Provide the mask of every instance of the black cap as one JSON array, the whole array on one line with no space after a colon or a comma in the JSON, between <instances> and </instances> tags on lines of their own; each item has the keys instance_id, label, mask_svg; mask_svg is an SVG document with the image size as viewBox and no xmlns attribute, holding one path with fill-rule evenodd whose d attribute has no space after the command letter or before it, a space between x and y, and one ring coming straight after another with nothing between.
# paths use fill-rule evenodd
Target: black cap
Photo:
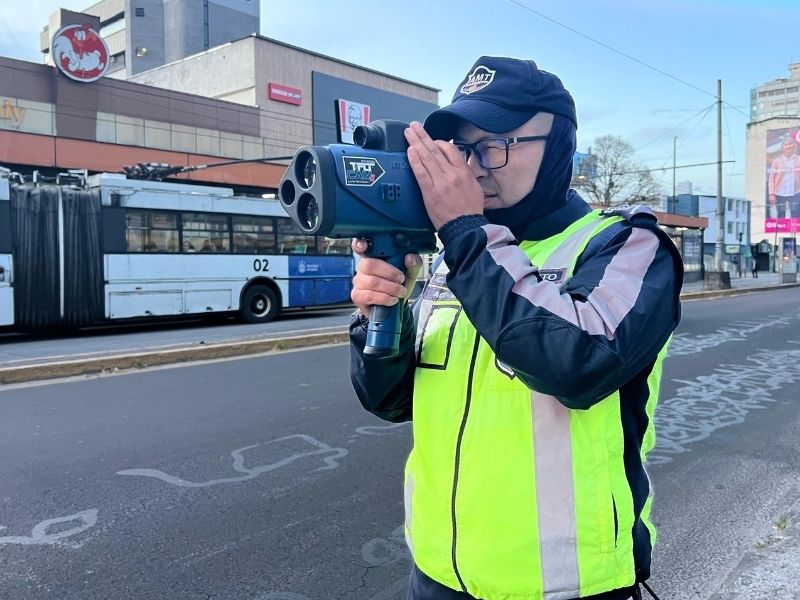
<instances>
[{"instance_id":1,"label":"black cap","mask_svg":"<svg viewBox=\"0 0 800 600\"><path fill-rule=\"evenodd\" d=\"M460 123L466 121L487 132L500 133L516 129L539 112L558 114L568 118L577 126L575 105L572 97L564 87L559 78L548 72L538 69L534 61L509 58L483 56L477 60L458 88L450 104L430 114L423 125L433 139L452 139Z\"/></svg>"}]
</instances>

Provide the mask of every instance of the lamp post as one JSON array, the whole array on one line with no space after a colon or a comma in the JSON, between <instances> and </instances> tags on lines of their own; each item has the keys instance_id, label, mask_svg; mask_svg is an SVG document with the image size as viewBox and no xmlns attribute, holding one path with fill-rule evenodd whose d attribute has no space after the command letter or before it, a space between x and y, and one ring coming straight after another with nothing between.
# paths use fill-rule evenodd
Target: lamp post
<instances>
[{"instance_id":1,"label":"lamp post","mask_svg":"<svg viewBox=\"0 0 800 600\"><path fill-rule=\"evenodd\" d=\"M738 232L739 250L739 277L742 278L743 276L743 260L744 256L742 244L743 232Z\"/></svg>"}]
</instances>

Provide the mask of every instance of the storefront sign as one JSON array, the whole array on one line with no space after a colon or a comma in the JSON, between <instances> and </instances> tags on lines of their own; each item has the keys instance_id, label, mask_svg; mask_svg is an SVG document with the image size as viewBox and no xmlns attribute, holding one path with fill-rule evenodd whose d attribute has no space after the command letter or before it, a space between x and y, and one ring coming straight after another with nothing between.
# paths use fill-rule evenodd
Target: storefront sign
<instances>
[{"instance_id":1,"label":"storefront sign","mask_svg":"<svg viewBox=\"0 0 800 600\"><path fill-rule=\"evenodd\" d=\"M22 107L14 106L12 100L8 98L4 98L0 104L0 120L9 121L14 128L19 128L23 118L26 109Z\"/></svg>"},{"instance_id":2,"label":"storefront sign","mask_svg":"<svg viewBox=\"0 0 800 600\"><path fill-rule=\"evenodd\" d=\"M343 99L337 100L337 119L339 140L341 143L354 144L353 133L357 126L369 124L370 118L370 106Z\"/></svg>"},{"instance_id":3,"label":"storefront sign","mask_svg":"<svg viewBox=\"0 0 800 600\"><path fill-rule=\"evenodd\" d=\"M302 90L300 89L287 86L271 82L268 85L268 94L270 99L277 101L299 106L302 101Z\"/></svg>"},{"instance_id":4,"label":"storefront sign","mask_svg":"<svg viewBox=\"0 0 800 600\"><path fill-rule=\"evenodd\" d=\"M90 23L81 25L67 25L58 30L54 36L51 45L51 54L56 67L65 75L75 81L86 83L95 81L104 75L109 65L109 51L105 42L93 28Z\"/></svg>"},{"instance_id":5,"label":"storefront sign","mask_svg":"<svg viewBox=\"0 0 800 600\"><path fill-rule=\"evenodd\" d=\"M739 254L740 252L740 246L738 245L726 245L725 248L725 253L730 254Z\"/></svg>"}]
</instances>

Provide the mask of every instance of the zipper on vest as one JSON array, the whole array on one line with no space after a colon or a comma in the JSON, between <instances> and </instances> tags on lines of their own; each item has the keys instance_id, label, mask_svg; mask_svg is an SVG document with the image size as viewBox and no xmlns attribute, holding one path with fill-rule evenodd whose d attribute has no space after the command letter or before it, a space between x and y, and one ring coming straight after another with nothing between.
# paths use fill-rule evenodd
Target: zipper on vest
<instances>
[{"instance_id":1,"label":"zipper on vest","mask_svg":"<svg viewBox=\"0 0 800 600\"><path fill-rule=\"evenodd\" d=\"M451 503L452 533L452 563L455 574L464 593L468 593L459 571L457 563L456 551L457 543L456 500L460 462L461 446L468 418L471 402L472 389L474 372L480 340L480 335L476 331L474 344L468 374L468 380L465 407L458 435L456 449L454 475Z\"/></svg>"}]
</instances>

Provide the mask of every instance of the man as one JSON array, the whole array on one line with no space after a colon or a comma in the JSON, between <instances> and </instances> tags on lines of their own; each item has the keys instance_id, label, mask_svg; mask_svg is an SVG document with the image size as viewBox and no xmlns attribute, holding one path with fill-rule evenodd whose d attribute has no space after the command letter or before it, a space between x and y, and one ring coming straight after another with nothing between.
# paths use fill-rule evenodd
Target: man
<instances>
[{"instance_id":1,"label":"man","mask_svg":"<svg viewBox=\"0 0 800 600\"><path fill-rule=\"evenodd\" d=\"M800 218L800 156L795 155L796 145L794 140L791 136L784 139L782 146L783 154L772 161L768 180L768 200L770 207L770 212L778 218Z\"/></svg>"},{"instance_id":2,"label":"man","mask_svg":"<svg viewBox=\"0 0 800 600\"><path fill-rule=\"evenodd\" d=\"M449 105L407 128L408 159L444 248L418 301L404 308L400 355L385 360L363 355L369 306L403 303L419 270L419 256L406 256L406 275L381 260L360 260L351 297L358 308L351 326L351 378L362 405L381 418L396 422L413 419L414 445L405 474L406 539L415 561L409 598L413 600L469 599L502 600L572 599L615 600L639 597L638 584L648 578L655 531L649 520L652 492L641 461L654 444L652 419L667 342L678 322L682 266L677 250L646 209L630 209L625 218L593 211L569 186L577 120L573 100L556 76L537 69L535 62L482 56L472 68ZM353 249L362 253L366 242L355 239Z\"/></svg>"}]
</instances>

